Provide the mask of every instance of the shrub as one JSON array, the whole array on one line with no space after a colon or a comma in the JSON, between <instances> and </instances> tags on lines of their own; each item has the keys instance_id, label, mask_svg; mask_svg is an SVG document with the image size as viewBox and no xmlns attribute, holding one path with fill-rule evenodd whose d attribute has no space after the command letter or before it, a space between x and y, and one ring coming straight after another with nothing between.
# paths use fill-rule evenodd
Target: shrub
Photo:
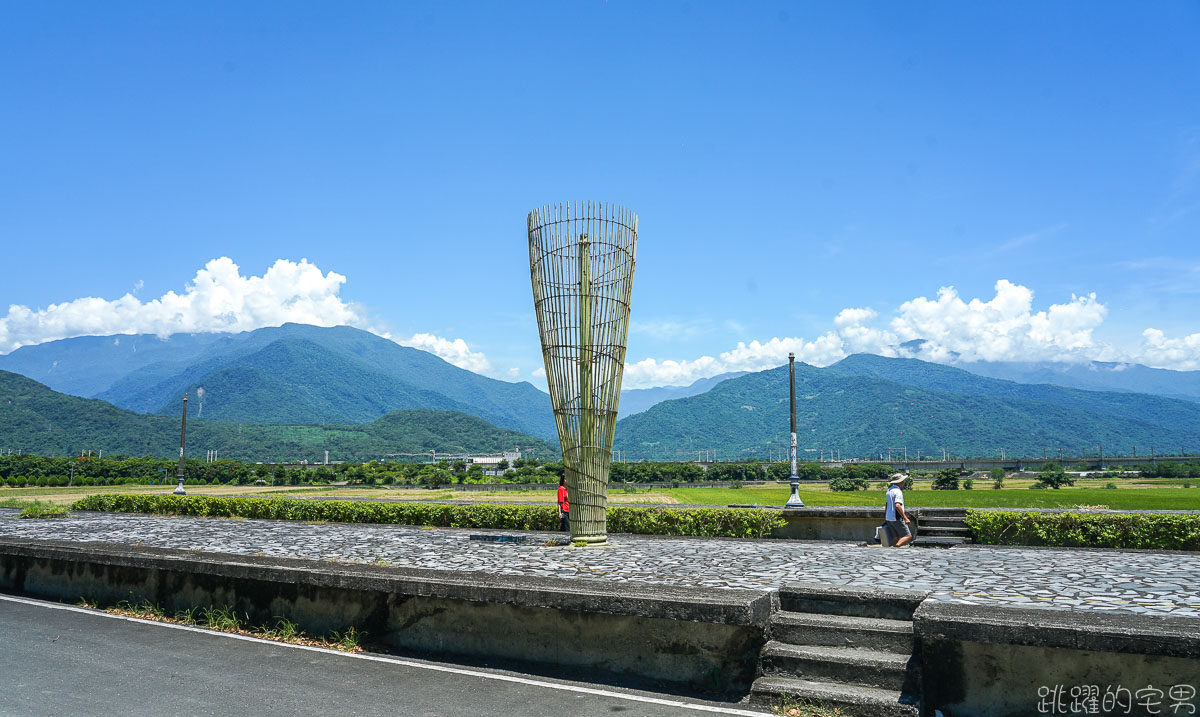
<instances>
[{"instance_id":1,"label":"shrub","mask_svg":"<svg viewBox=\"0 0 1200 717\"><path fill-rule=\"evenodd\" d=\"M933 490L958 490L958 481L959 475L957 469L945 469L938 472L933 482L932 487Z\"/></svg>"},{"instance_id":2,"label":"shrub","mask_svg":"<svg viewBox=\"0 0 1200 717\"><path fill-rule=\"evenodd\" d=\"M849 491L866 490L869 484L866 479L859 477L844 475L832 479L829 484L830 490L842 492Z\"/></svg>"},{"instance_id":3,"label":"shrub","mask_svg":"<svg viewBox=\"0 0 1200 717\"><path fill-rule=\"evenodd\" d=\"M989 473L993 481L993 489L999 489L1003 488L1006 475L1005 469L998 467L991 469Z\"/></svg>"},{"instance_id":4,"label":"shrub","mask_svg":"<svg viewBox=\"0 0 1200 717\"><path fill-rule=\"evenodd\" d=\"M160 495L123 495L105 494L85 497L74 504L71 509L177 515L355 523L396 524L441 527L530 530L557 530L559 523L556 506L549 505L389 503L354 501L329 501ZM610 532L686 536L759 538L769 536L773 529L785 525L780 511L758 509L687 509L611 506L606 513Z\"/></svg>"},{"instance_id":5,"label":"shrub","mask_svg":"<svg viewBox=\"0 0 1200 717\"><path fill-rule=\"evenodd\" d=\"M1056 463L1047 463L1038 474L1038 483L1035 485L1040 485L1047 488L1058 489L1064 485L1073 486L1075 481L1065 471L1061 466Z\"/></svg>"},{"instance_id":6,"label":"shrub","mask_svg":"<svg viewBox=\"0 0 1200 717\"><path fill-rule=\"evenodd\" d=\"M1117 485L1114 483L1110 482L1105 484L1104 488L1107 489L1117 489Z\"/></svg>"},{"instance_id":7,"label":"shrub","mask_svg":"<svg viewBox=\"0 0 1200 717\"><path fill-rule=\"evenodd\" d=\"M963 488L967 490L973 490L974 480L969 478L963 482Z\"/></svg>"},{"instance_id":8,"label":"shrub","mask_svg":"<svg viewBox=\"0 0 1200 717\"><path fill-rule=\"evenodd\" d=\"M66 507L59 505L35 501L24 508L20 514L18 514L18 518L27 519L54 518L67 517L69 512Z\"/></svg>"},{"instance_id":9,"label":"shrub","mask_svg":"<svg viewBox=\"0 0 1200 717\"><path fill-rule=\"evenodd\" d=\"M975 541L982 544L1003 545L1039 545L1061 547L1088 547L1187 550L1200 550L1200 515L1177 514L1048 513L968 509L965 520Z\"/></svg>"}]
</instances>

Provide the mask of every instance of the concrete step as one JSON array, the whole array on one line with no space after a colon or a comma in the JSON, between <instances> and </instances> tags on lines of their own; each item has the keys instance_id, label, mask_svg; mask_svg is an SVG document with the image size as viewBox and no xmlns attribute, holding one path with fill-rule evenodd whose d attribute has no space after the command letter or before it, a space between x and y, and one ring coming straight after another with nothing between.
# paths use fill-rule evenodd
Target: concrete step
<instances>
[{"instance_id":1,"label":"concrete step","mask_svg":"<svg viewBox=\"0 0 1200 717\"><path fill-rule=\"evenodd\" d=\"M965 527L929 527L921 526L918 531L918 535L922 537L959 537L970 538L970 530Z\"/></svg>"},{"instance_id":2,"label":"concrete step","mask_svg":"<svg viewBox=\"0 0 1200 717\"><path fill-rule=\"evenodd\" d=\"M922 536L915 539L909 544L914 547L933 548L948 548L972 543L971 539L967 537L926 537Z\"/></svg>"},{"instance_id":3,"label":"concrete step","mask_svg":"<svg viewBox=\"0 0 1200 717\"><path fill-rule=\"evenodd\" d=\"M928 591L888 589L859 586L830 586L818 583L796 583L785 583L779 590L780 608L788 612L879 618L910 621L913 613L927 595Z\"/></svg>"},{"instance_id":4,"label":"concrete step","mask_svg":"<svg viewBox=\"0 0 1200 717\"><path fill-rule=\"evenodd\" d=\"M779 708L790 703L816 703L836 708L849 717L916 717L920 714L917 704L899 691L775 676L762 676L753 683L750 700L752 704Z\"/></svg>"},{"instance_id":5,"label":"concrete step","mask_svg":"<svg viewBox=\"0 0 1200 717\"><path fill-rule=\"evenodd\" d=\"M857 648L792 645L770 640L761 651L762 674L865 686L901 691L907 684L916 685L916 679L909 677L911 656L902 654Z\"/></svg>"},{"instance_id":6,"label":"concrete step","mask_svg":"<svg viewBox=\"0 0 1200 717\"><path fill-rule=\"evenodd\" d=\"M771 640L795 645L814 646L855 647L911 655L913 648L913 627L910 621L850 616L801 613L779 611L773 616L770 627Z\"/></svg>"},{"instance_id":7,"label":"concrete step","mask_svg":"<svg viewBox=\"0 0 1200 717\"><path fill-rule=\"evenodd\" d=\"M963 519L936 517L927 518L923 517L918 519L918 526L922 529L941 527L966 527Z\"/></svg>"}]
</instances>

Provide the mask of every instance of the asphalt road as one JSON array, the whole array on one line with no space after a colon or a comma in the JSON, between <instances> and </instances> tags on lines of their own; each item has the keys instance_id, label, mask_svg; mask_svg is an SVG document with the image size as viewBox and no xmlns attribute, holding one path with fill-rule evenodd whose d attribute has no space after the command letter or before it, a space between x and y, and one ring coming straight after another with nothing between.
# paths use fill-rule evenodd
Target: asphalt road
<instances>
[{"instance_id":1,"label":"asphalt road","mask_svg":"<svg viewBox=\"0 0 1200 717\"><path fill-rule=\"evenodd\" d=\"M0 595L0 715L273 715L438 715L484 717L700 716L707 714L753 714L748 708L685 700L674 696L536 677L506 671L376 655L360 657L325 650L300 648L269 642L122 618L66 606Z\"/></svg>"}]
</instances>

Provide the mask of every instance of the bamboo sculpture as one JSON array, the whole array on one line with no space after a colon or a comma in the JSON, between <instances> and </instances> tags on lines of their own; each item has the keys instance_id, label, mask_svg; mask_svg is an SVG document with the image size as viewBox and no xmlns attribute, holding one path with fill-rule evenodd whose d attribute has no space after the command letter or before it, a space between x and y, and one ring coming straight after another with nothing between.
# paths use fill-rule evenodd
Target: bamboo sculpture
<instances>
[{"instance_id":1,"label":"bamboo sculpture","mask_svg":"<svg viewBox=\"0 0 1200 717\"><path fill-rule=\"evenodd\" d=\"M528 214L528 231L532 287L549 389L562 450L569 504L572 541L606 543L606 492L626 347L637 238L637 216L628 209L604 203L583 202L544 206Z\"/></svg>"}]
</instances>

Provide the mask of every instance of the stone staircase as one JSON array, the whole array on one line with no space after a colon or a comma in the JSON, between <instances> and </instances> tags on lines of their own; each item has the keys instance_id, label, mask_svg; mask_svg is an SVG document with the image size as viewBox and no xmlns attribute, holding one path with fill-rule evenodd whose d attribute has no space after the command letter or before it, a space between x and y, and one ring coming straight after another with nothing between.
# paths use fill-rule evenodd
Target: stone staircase
<instances>
[{"instance_id":1,"label":"stone staircase","mask_svg":"<svg viewBox=\"0 0 1200 717\"><path fill-rule=\"evenodd\" d=\"M780 588L780 608L773 616L768 631L768 641L760 653L759 676L752 685L751 702L762 705L811 702L837 707L851 717L917 717L918 713L919 677L914 651L912 615L927 593L920 591L884 591L871 588L832 587L816 584L791 583Z\"/></svg>"},{"instance_id":2,"label":"stone staircase","mask_svg":"<svg viewBox=\"0 0 1200 717\"><path fill-rule=\"evenodd\" d=\"M917 525L916 536L912 542L915 547L949 547L972 543L969 529L965 523L965 508L921 508L916 511L917 515Z\"/></svg>"}]
</instances>

